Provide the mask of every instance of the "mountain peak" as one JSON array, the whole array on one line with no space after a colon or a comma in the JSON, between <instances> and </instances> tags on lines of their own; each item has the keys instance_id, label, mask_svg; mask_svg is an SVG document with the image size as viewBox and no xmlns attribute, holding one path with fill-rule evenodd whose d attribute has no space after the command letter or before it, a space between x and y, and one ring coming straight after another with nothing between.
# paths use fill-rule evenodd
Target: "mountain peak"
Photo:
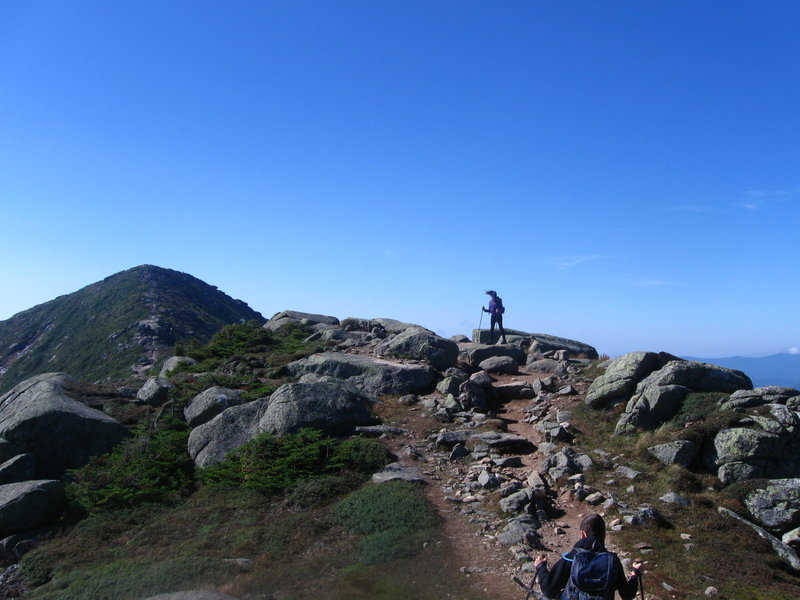
<instances>
[{"instance_id":1,"label":"mountain peak","mask_svg":"<svg viewBox=\"0 0 800 600\"><path fill-rule=\"evenodd\" d=\"M0 391L7 390L21 380L42 372L63 371L77 378L89 380L121 379L146 372L160 360L172 354L175 343L193 340L205 342L225 324L251 320L264 321L264 317L242 301L234 299L212 286L189 274L153 265L145 264L112 275L79 290L21 312L0 324Z\"/></svg>"}]
</instances>

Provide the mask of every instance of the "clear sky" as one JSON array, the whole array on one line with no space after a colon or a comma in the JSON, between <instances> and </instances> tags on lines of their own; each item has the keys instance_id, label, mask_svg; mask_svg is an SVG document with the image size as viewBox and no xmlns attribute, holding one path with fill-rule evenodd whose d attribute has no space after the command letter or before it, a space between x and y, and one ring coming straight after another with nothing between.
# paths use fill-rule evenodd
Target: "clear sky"
<instances>
[{"instance_id":1,"label":"clear sky","mask_svg":"<svg viewBox=\"0 0 800 600\"><path fill-rule=\"evenodd\" d=\"M598 2L365 0L244 2L156 0L72 1L6 0L0 3L0 320L133 266L151 264L191 273L268 316L286 308L345 317L388 317L418 323L449 337L478 327L487 288L497 289L507 306L506 327L582 340L613 356L638 349L707 357L782 352L800 346L800 35L800 3L793 1L618 1Z\"/></svg>"}]
</instances>

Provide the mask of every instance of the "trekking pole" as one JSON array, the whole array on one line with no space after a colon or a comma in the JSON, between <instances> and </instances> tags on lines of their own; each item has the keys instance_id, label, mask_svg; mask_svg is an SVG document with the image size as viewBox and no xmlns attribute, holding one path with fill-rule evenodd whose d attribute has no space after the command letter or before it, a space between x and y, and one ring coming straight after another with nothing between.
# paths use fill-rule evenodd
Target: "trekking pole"
<instances>
[{"instance_id":1,"label":"trekking pole","mask_svg":"<svg viewBox=\"0 0 800 600\"><path fill-rule=\"evenodd\" d=\"M529 586L526 586L520 579L515 576L511 579L521 587L527 592L525 600L529 600L532 595L536 598L540 597L535 593L534 587L538 574L539 573L535 573L533 578Z\"/></svg>"},{"instance_id":2,"label":"trekking pole","mask_svg":"<svg viewBox=\"0 0 800 600\"><path fill-rule=\"evenodd\" d=\"M643 577L640 570L638 580L639 578L639 584L641 600L645 600L644 592L643 587Z\"/></svg>"},{"instance_id":3,"label":"trekking pole","mask_svg":"<svg viewBox=\"0 0 800 600\"><path fill-rule=\"evenodd\" d=\"M478 331L480 332L481 328L482 324L482 319L484 311L482 306L481 313ZM480 333L479 332L479 337L480 335Z\"/></svg>"}]
</instances>

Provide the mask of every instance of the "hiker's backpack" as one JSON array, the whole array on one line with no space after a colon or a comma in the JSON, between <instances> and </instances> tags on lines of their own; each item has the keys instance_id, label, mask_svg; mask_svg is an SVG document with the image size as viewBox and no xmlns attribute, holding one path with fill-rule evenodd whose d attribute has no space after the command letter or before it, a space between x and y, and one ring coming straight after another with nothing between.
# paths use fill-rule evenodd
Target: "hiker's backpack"
<instances>
[{"instance_id":1,"label":"hiker's backpack","mask_svg":"<svg viewBox=\"0 0 800 600\"><path fill-rule=\"evenodd\" d=\"M561 600L613 600L617 576L616 555L609 552L600 552L596 553L590 550L582 549L575 549L572 561L570 577L566 586L561 596Z\"/></svg>"},{"instance_id":2,"label":"hiker's backpack","mask_svg":"<svg viewBox=\"0 0 800 600\"><path fill-rule=\"evenodd\" d=\"M500 314L500 315L504 314L505 310L505 308L503 304L502 299L498 297L496 297L496 308L495 310L496 314Z\"/></svg>"}]
</instances>

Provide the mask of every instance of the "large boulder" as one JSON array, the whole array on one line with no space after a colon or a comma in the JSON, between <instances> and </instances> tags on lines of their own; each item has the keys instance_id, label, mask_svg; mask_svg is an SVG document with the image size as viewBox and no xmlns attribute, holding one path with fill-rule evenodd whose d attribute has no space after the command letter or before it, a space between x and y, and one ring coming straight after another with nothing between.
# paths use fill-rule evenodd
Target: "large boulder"
<instances>
[{"instance_id":1,"label":"large boulder","mask_svg":"<svg viewBox=\"0 0 800 600\"><path fill-rule=\"evenodd\" d=\"M386 339L375 348L375 354L379 355L418 360L428 363L435 369L442 371L455 365L459 352L458 345L451 340L439 336L434 333L422 328L408 328L402 332Z\"/></svg>"},{"instance_id":2,"label":"large boulder","mask_svg":"<svg viewBox=\"0 0 800 600\"><path fill-rule=\"evenodd\" d=\"M654 429L675 416L680 409L686 396L692 392L714 392L731 393L741 389L752 389L752 381L742 372L700 362L679 360L668 362L665 366L649 375L639 382L633 395L627 404L625 411L620 418L615 430L617 434L634 432L637 428Z\"/></svg>"},{"instance_id":3,"label":"large boulder","mask_svg":"<svg viewBox=\"0 0 800 600\"><path fill-rule=\"evenodd\" d=\"M384 329L387 333L392 334L400 333L412 328L420 329L421 326L414 324L402 322L394 319L384 318L376 318L371 320Z\"/></svg>"},{"instance_id":4,"label":"large boulder","mask_svg":"<svg viewBox=\"0 0 800 600\"><path fill-rule=\"evenodd\" d=\"M0 485L0 539L10 534L31 530L51 522L57 518L66 504L64 485L61 481L53 480L34 480L25 482Z\"/></svg>"},{"instance_id":5,"label":"large boulder","mask_svg":"<svg viewBox=\"0 0 800 600\"><path fill-rule=\"evenodd\" d=\"M149 377L136 394L137 402L143 404L150 406L160 406L167 402L169 396L169 392L174 386L164 377Z\"/></svg>"},{"instance_id":6,"label":"large boulder","mask_svg":"<svg viewBox=\"0 0 800 600\"><path fill-rule=\"evenodd\" d=\"M118 444L129 435L129 429L101 411L96 410L69 396L64 384L73 381L64 373L52 373L35 376L17 385L0 399L0 436L15 446L22 452L35 455L37 476L49 478L61 476L68 469L81 467L92 457L110 452Z\"/></svg>"},{"instance_id":7,"label":"large boulder","mask_svg":"<svg viewBox=\"0 0 800 600\"><path fill-rule=\"evenodd\" d=\"M199 468L203 468L223 460L227 455L255 437L260 433L259 422L267 408L268 400L256 400L256 401L233 407L227 409L209 421L193 429L189 436L188 447L189 454Z\"/></svg>"},{"instance_id":8,"label":"large boulder","mask_svg":"<svg viewBox=\"0 0 800 600\"><path fill-rule=\"evenodd\" d=\"M335 317L296 311L287 310L274 314L263 327L269 331L276 331L288 324L300 324L313 326L320 324L330 326L339 326L339 320Z\"/></svg>"},{"instance_id":9,"label":"large boulder","mask_svg":"<svg viewBox=\"0 0 800 600\"><path fill-rule=\"evenodd\" d=\"M518 364L516 360L507 356L495 356L482 361L479 365L480 369L489 373L498 373L514 374L518 372Z\"/></svg>"},{"instance_id":10,"label":"large boulder","mask_svg":"<svg viewBox=\"0 0 800 600\"><path fill-rule=\"evenodd\" d=\"M519 365L524 364L526 355L519 347L510 344L498 345L492 345L473 343L461 343L457 345L459 350L458 361L461 363L473 369L477 369L480 363L490 358L497 357L509 357L515 360Z\"/></svg>"},{"instance_id":11,"label":"large boulder","mask_svg":"<svg viewBox=\"0 0 800 600\"><path fill-rule=\"evenodd\" d=\"M332 377L345 380L366 393L375 396L386 394L405 394L425 391L432 387L434 376L432 368L426 365L400 364L372 357L331 352L326 352L313 355L289 364L286 368L289 375L298 378L307 374Z\"/></svg>"},{"instance_id":12,"label":"large boulder","mask_svg":"<svg viewBox=\"0 0 800 600\"><path fill-rule=\"evenodd\" d=\"M637 385L637 394L642 388L658 385L679 385L687 387L696 392L719 392L730 393L740 390L752 390L752 383L749 377L740 371L717 366L697 361L674 360L669 362L660 369L654 372Z\"/></svg>"},{"instance_id":13,"label":"large boulder","mask_svg":"<svg viewBox=\"0 0 800 600\"><path fill-rule=\"evenodd\" d=\"M166 377L171 372L183 364L192 365L197 364L197 360L184 356L172 356L165 361L159 373L159 377Z\"/></svg>"},{"instance_id":14,"label":"large boulder","mask_svg":"<svg viewBox=\"0 0 800 600\"><path fill-rule=\"evenodd\" d=\"M713 440L705 449L704 458L707 467L725 484L756 478L789 478L800 477L800 456L796 450L800 441L800 416L786 406L778 404L772 404L760 408L742 419L736 427L725 429L717 433Z\"/></svg>"},{"instance_id":15,"label":"large boulder","mask_svg":"<svg viewBox=\"0 0 800 600\"><path fill-rule=\"evenodd\" d=\"M599 408L616 401L627 401L634 392L638 383L653 372L661 368L671 360L680 360L666 353L644 352L632 352L616 358L609 363L604 374L594 380L587 391L585 400L586 404L593 408Z\"/></svg>"},{"instance_id":16,"label":"large boulder","mask_svg":"<svg viewBox=\"0 0 800 600\"><path fill-rule=\"evenodd\" d=\"M356 426L369 424L372 419L369 408L370 399L353 387L340 381L328 379L315 381L286 384L274 392L259 422L259 431L277 434L294 433L303 428L314 428L333 434L343 434L352 433Z\"/></svg>"},{"instance_id":17,"label":"large boulder","mask_svg":"<svg viewBox=\"0 0 800 600\"><path fill-rule=\"evenodd\" d=\"M193 427L200 425L208 421L226 409L243 403L242 392L239 390L214 386L198 394L184 409L184 416L188 424Z\"/></svg>"}]
</instances>

